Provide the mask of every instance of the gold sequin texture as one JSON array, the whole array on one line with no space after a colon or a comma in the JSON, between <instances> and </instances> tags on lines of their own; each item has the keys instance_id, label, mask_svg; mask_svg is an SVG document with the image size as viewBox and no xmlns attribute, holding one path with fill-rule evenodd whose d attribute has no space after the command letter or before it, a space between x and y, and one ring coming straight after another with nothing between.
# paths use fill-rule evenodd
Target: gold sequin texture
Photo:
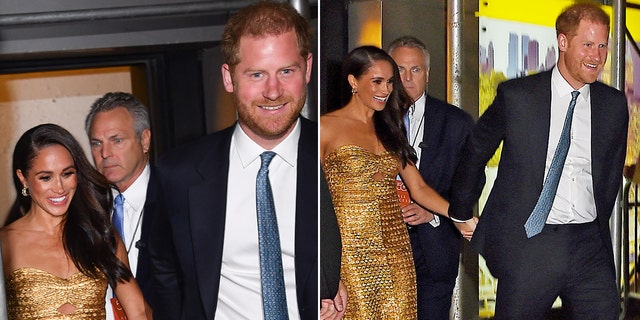
<instances>
[{"instance_id":1,"label":"gold sequin texture","mask_svg":"<svg viewBox=\"0 0 640 320\"><path fill-rule=\"evenodd\" d=\"M18 320L41 319L61 320L74 319L101 320L105 319L105 297L107 286L107 278L101 273L99 278L94 279L79 272L65 279L35 268L18 268L6 277L7 307L9 318ZM62 314L57 310L66 303L72 305L76 310L70 314Z\"/></svg>"},{"instance_id":2,"label":"gold sequin texture","mask_svg":"<svg viewBox=\"0 0 640 320\"><path fill-rule=\"evenodd\" d=\"M342 239L341 279L347 288L349 301L344 319L416 319L416 284L415 271L408 233L402 218L395 182L399 163L397 158L387 152L377 155L355 145L346 145L338 148L326 157L323 165L334 205Z\"/></svg>"}]
</instances>

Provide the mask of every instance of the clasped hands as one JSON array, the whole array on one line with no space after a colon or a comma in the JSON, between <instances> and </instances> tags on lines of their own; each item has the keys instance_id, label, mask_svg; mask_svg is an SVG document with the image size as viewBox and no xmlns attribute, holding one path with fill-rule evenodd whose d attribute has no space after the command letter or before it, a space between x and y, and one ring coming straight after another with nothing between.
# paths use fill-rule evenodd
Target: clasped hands
<instances>
[{"instance_id":1,"label":"clasped hands","mask_svg":"<svg viewBox=\"0 0 640 320\"><path fill-rule=\"evenodd\" d=\"M435 214L425 209L416 203L412 203L402 208L402 214L404 222L411 226L415 226L421 224L430 222L435 218ZM478 217L474 217L468 221L462 222L454 222L454 224L464 238L470 241L478 221Z\"/></svg>"},{"instance_id":2,"label":"clasped hands","mask_svg":"<svg viewBox=\"0 0 640 320\"><path fill-rule=\"evenodd\" d=\"M472 237L478 222L478 217L473 216L473 218L464 222L458 222L454 221L454 224L456 227L460 232L464 238L470 241Z\"/></svg>"}]
</instances>

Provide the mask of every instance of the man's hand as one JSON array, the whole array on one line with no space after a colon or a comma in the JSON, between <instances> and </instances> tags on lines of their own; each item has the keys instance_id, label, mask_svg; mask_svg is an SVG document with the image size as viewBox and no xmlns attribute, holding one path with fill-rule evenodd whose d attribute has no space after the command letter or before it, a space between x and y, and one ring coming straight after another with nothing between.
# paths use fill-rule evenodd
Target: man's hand
<instances>
[{"instance_id":1,"label":"man's hand","mask_svg":"<svg viewBox=\"0 0 640 320\"><path fill-rule=\"evenodd\" d=\"M347 292L346 288L340 280L338 291L336 296L333 300L329 299L321 299L320 318L322 320L341 320L346 310L347 300Z\"/></svg>"},{"instance_id":2,"label":"man's hand","mask_svg":"<svg viewBox=\"0 0 640 320\"><path fill-rule=\"evenodd\" d=\"M454 220L454 224L456 227L460 232L464 238L470 241L475 230L478 221L478 217L473 216L473 218L465 222L455 222Z\"/></svg>"},{"instance_id":3,"label":"man's hand","mask_svg":"<svg viewBox=\"0 0 640 320\"><path fill-rule=\"evenodd\" d=\"M320 312L320 318L321 320L330 319L334 319L337 313L337 311L335 308L333 300L329 299L321 299Z\"/></svg>"},{"instance_id":4,"label":"man's hand","mask_svg":"<svg viewBox=\"0 0 640 320\"><path fill-rule=\"evenodd\" d=\"M412 203L402 208L402 213L404 222L408 224L413 226L421 224L431 222L434 218L434 214L421 207L421 206L415 203Z\"/></svg>"},{"instance_id":5,"label":"man's hand","mask_svg":"<svg viewBox=\"0 0 640 320\"><path fill-rule=\"evenodd\" d=\"M337 310L338 310L338 313L334 319L335 320L343 319L342 318L346 310L348 298L346 285L344 285L342 281L339 281L339 286L337 294L335 298L334 299L334 304Z\"/></svg>"}]
</instances>

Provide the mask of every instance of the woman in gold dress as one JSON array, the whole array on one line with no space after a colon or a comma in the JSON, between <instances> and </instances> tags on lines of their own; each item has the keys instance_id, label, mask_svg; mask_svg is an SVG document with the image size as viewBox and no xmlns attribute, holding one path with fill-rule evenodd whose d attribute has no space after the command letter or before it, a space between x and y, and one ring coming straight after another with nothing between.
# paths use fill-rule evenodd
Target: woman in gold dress
<instances>
[{"instance_id":1,"label":"woman in gold dress","mask_svg":"<svg viewBox=\"0 0 640 320\"><path fill-rule=\"evenodd\" d=\"M321 157L331 193L342 238L341 280L346 284L349 299L344 319L416 319L416 295L415 272L407 229L404 223L396 189L396 178L399 173L414 199L422 206L447 217L448 203L424 182L414 164L416 160L415 152L407 141L402 118L411 102L401 84L397 66L391 57L377 47L365 46L354 49L346 58L343 67L343 74L350 87L352 94L346 106L322 116L320 121L321 139Z\"/></svg>"},{"instance_id":2,"label":"woman in gold dress","mask_svg":"<svg viewBox=\"0 0 640 320\"><path fill-rule=\"evenodd\" d=\"M120 302L129 319L147 319L148 309L140 291L128 267L127 255L122 241L115 236L108 217L112 206L112 194L107 180L91 166L79 144L68 131L54 124L44 124L35 127L24 133L17 143L13 156L14 181L18 195L18 201L25 215L0 230L0 234L9 319L105 319L105 294L108 282L113 286Z\"/></svg>"}]
</instances>

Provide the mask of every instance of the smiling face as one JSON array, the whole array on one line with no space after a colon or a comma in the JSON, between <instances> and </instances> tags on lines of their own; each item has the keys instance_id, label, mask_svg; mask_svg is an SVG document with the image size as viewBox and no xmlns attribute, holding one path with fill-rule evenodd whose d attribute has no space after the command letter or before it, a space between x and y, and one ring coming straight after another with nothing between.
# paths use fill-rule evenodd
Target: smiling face
<instances>
[{"instance_id":1,"label":"smiling face","mask_svg":"<svg viewBox=\"0 0 640 320\"><path fill-rule=\"evenodd\" d=\"M312 58L310 53L307 57L300 57L295 31L291 30L280 35L270 35L263 37L255 37L243 36L240 41L239 48L239 57L240 61L232 71L227 63L222 66L223 81L226 91L232 92L238 115L238 121L244 132L254 141L265 148L270 149L286 138L293 128L306 100L306 86L310 79Z\"/></svg>"},{"instance_id":2,"label":"smiling face","mask_svg":"<svg viewBox=\"0 0 640 320\"><path fill-rule=\"evenodd\" d=\"M558 67L561 74L574 89L578 89L585 84L594 82L602 70L606 61L608 52L608 29L606 25L588 20L582 20L576 30L576 35L567 35L562 33L558 35L558 46L560 53L558 63Z\"/></svg>"},{"instance_id":3,"label":"smiling face","mask_svg":"<svg viewBox=\"0 0 640 320\"><path fill-rule=\"evenodd\" d=\"M356 79L353 75L348 75L348 80L352 88L355 88L357 92L354 94L354 98L358 100L367 107L377 111L383 110L385 106L390 94L393 90L393 66L388 61L382 60L375 60L363 75Z\"/></svg>"},{"instance_id":4,"label":"smiling face","mask_svg":"<svg viewBox=\"0 0 640 320\"><path fill-rule=\"evenodd\" d=\"M77 187L77 177L75 164L70 153L62 145L50 145L41 149L33 159L27 172L22 172L19 168L16 173L23 186L28 187L32 203L30 211L36 214L45 214L57 217L64 216L67 212Z\"/></svg>"}]
</instances>

